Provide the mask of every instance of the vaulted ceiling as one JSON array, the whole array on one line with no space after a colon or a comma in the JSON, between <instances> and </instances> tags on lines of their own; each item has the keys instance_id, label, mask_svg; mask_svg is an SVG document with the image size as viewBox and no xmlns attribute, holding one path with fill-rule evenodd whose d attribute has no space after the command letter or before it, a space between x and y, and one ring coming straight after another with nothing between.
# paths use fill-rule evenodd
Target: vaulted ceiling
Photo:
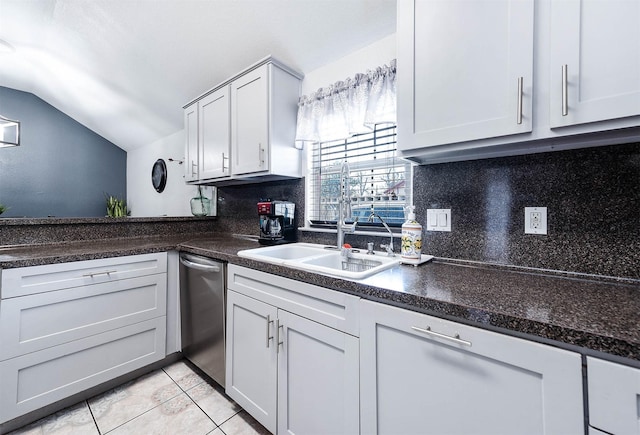
<instances>
[{"instance_id":1,"label":"vaulted ceiling","mask_svg":"<svg viewBox=\"0 0 640 435\"><path fill-rule=\"evenodd\" d=\"M201 93L270 54L304 74L395 32L396 0L0 0L0 39L10 44L15 50L0 54L0 86L31 92L125 150L148 145L183 128L182 106Z\"/></svg>"}]
</instances>

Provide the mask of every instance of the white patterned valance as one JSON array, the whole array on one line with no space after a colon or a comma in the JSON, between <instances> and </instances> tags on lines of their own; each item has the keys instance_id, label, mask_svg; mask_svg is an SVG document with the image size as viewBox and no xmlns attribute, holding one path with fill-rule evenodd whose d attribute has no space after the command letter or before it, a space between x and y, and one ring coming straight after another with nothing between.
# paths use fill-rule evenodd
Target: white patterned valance
<instances>
[{"instance_id":1,"label":"white patterned valance","mask_svg":"<svg viewBox=\"0 0 640 435\"><path fill-rule=\"evenodd\" d=\"M375 124L396 124L396 59L386 65L375 69L321 89L308 96L300 97L297 120L296 147L301 149L304 142L324 142L332 140L344 139L355 134L370 132Z\"/></svg>"}]
</instances>

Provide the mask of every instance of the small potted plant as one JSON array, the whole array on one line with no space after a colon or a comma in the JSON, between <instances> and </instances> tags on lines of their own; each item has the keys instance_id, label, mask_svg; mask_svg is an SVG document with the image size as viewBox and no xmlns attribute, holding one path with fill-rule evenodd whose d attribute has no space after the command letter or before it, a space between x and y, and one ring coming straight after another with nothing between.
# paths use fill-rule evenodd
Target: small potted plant
<instances>
[{"instance_id":1,"label":"small potted plant","mask_svg":"<svg viewBox=\"0 0 640 435\"><path fill-rule=\"evenodd\" d=\"M9 208L4 205L0 203L0 215L1 215Z\"/></svg>"},{"instance_id":2,"label":"small potted plant","mask_svg":"<svg viewBox=\"0 0 640 435\"><path fill-rule=\"evenodd\" d=\"M109 195L110 196L105 195L106 199L106 203L107 215L110 217L126 217L131 213L127 209L126 202L124 199L120 199L116 197Z\"/></svg>"}]
</instances>

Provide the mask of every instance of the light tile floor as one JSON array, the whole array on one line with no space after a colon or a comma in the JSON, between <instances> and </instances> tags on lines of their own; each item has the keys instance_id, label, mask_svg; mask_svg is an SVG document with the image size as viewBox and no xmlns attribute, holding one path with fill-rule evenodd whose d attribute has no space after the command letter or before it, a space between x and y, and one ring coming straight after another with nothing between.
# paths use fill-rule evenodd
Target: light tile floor
<instances>
[{"instance_id":1,"label":"light tile floor","mask_svg":"<svg viewBox=\"0 0 640 435\"><path fill-rule=\"evenodd\" d=\"M166 367L119 386L100 395L72 406L10 433L9 435L64 434L85 435L111 434L115 435L138 434L159 435L163 434L216 435L268 435L268 431L225 395L221 386L210 384L187 364L183 361L179 361Z\"/></svg>"}]
</instances>

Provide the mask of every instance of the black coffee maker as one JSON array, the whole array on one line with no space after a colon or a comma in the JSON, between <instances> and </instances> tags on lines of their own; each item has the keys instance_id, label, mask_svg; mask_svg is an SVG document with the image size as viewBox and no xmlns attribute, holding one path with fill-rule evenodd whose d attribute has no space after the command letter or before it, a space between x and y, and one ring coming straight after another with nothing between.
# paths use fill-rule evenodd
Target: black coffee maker
<instances>
[{"instance_id":1,"label":"black coffee maker","mask_svg":"<svg viewBox=\"0 0 640 435\"><path fill-rule=\"evenodd\" d=\"M287 201L276 201L266 200L257 203L259 216L260 230L259 243L265 245L269 245L294 242L296 237L294 222L295 212L295 204Z\"/></svg>"}]
</instances>

